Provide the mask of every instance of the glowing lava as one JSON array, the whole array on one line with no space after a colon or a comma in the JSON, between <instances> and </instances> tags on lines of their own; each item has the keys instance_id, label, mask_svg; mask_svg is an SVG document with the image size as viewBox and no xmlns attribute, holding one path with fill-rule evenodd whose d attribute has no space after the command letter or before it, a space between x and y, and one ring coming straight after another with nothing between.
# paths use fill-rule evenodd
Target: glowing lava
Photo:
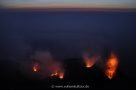
<instances>
[{"instance_id":1,"label":"glowing lava","mask_svg":"<svg viewBox=\"0 0 136 90\"><path fill-rule=\"evenodd\" d=\"M58 72L54 72L56 73L52 73L51 76L58 76Z\"/></svg>"},{"instance_id":2,"label":"glowing lava","mask_svg":"<svg viewBox=\"0 0 136 90\"><path fill-rule=\"evenodd\" d=\"M62 79L64 78L64 73L62 72L59 73L59 78Z\"/></svg>"},{"instance_id":3,"label":"glowing lava","mask_svg":"<svg viewBox=\"0 0 136 90\"><path fill-rule=\"evenodd\" d=\"M34 63L32 68L34 72L38 72L39 70L39 64L38 63Z\"/></svg>"},{"instance_id":4,"label":"glowing lava","mask_svg":"<svg viewBox=\"0 0 136 90\"><path fill-rule=\"evenodd\" d=\"M119 61L118 63L118 59L117 56L113 53L112 52L109 58L106 63L105 73L108 78L111 79L115 76L118 65Z\"/></svg>"},{"instance_id":5,"label":"glowing lava","mask_svg":"<svg viewBox=\"0 0 136 90\"><path fill-rule=\"evenodd\" d=\"M56 72L51 74L52 77L56 77L62 79L64 78L64 72Z\"/></svg>"},{"instance_id":6,"label":"glowing lava","mask_svg":"<svg viewBox=\"0 0 136 90\"><path fill-rule=\"evenodd\" d=\"M86 69L87 68L91 68L95 63L97 59L96 57L98 56L94 56L90 57L88 53L84 53L83 57L85 64Z\"/></svg>"},{"instance_id":7,"label":"glowing lava","mask_svg":"<svg viewBox=\"0 0 136 90\"><path fill-rule=\"evenodd\" d=\"M85 60L85 63L87 68L91 68L95 63L94 61L90 59L91 60Z\"/></svg>"}]
</instances>

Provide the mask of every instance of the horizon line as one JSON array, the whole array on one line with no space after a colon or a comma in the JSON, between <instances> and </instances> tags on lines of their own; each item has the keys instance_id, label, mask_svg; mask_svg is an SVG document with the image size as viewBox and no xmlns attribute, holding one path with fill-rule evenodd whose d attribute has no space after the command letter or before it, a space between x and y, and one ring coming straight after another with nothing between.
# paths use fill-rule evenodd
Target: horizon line
<instances>
[{"instance_id":1,"label":"horizon line","mask_svg":"<svg viewBox=\"0 0 136 90\"><path fill-rule=\"evenodd\" d=\"M136 8L107 8L101 7L103 8L97 7L93 8L95 7L84 7L86 8L78 7L70 7L72 8L67 7L63 8L65 7L61 8L63 7L19 7L21 8L17 7L13 7L15 8L0 8L0 10L14 10L12 11L16 10L19 11L17 10L22 11L113 11L117 12L115 11L120 12L136 12Z\"/></svg>"}]
</instances>

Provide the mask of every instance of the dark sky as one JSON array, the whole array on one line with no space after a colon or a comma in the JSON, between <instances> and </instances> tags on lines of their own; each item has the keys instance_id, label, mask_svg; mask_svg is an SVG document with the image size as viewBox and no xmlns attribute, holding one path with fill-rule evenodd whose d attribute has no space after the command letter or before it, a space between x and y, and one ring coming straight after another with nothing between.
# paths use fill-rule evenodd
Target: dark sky
<instances>
[{"instance_id":1,"label":"dark sky","mask_svg":"<svg viewBox=\"0 0 136 90\"><path fill-rule=\"evenodd\" d=\"M18 61L13 59L17 56L18 60L22 60L25 59L25 55L29 52L31 52L35 50L48 50L54 53L54 55L61 57L70 58L75 57L81 57L81 54L83 50L90 48L100 48L98 49L107 48L111 48L116 49L116 50L119 54L121 60L122 66L127 72L131 76L135 76L136 74L136 65L135 67L136 60L136 56L135 58L136 52L136 12L118 12L110 11L112 12L93 11L79 12L69 11L65 12L61 11L26 11L19 11L1 10L0 13L0 40L1 46L0 51L1 55L1 61L3 58L7 58L14 61Z\"/></svg>"}]
</instances>

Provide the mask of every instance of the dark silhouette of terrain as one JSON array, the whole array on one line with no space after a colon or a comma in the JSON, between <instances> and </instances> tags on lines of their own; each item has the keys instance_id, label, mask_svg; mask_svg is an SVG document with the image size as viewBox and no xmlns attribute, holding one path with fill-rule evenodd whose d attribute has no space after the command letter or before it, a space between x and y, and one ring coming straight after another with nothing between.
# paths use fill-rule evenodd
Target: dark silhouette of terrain
<instances>
[{"instance_id":1,"label":"dark silhouette of terrain","mask_svg":"<svg viewBox=\"0 0 136 90\"><path fill-rule=\"evenodd\" d=\"M132 80L127 79L123 74L118 71L116 76L111 80L107 78L104 74L103 70L99 68L95 65L94 66L90 68L86 68L84 65L84 64L81 59L70 59L63 61L65 69L65 74L64 79L60 79L55 77L51 77L39 80L35 79L31 79L22 74L18 69L19 68L14 68L14 73L9 73L13 68L14 67L9 65L9 69L10 68L8 72L4 72L5 70L0 71L4 74L1 77L1 81L3 88L5 88L11 90L25 90L29 89L36 90L42 90L46 88L52 88L52 85L64 85L62 86L69 85L88 85L89 87L90 88L95 89L99 88L106 89L116 88L114 89L123 88L131 88L133 87L132 82ZM9 77L11 75L9 74L14 74L14 76L13 78Z\"/></svg>"}]
</instances>

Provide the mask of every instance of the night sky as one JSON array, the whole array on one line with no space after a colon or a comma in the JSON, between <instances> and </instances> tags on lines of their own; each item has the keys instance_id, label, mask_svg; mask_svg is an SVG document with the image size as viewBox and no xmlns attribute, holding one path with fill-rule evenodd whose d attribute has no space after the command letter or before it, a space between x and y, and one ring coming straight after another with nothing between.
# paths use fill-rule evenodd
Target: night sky
<instances>
[{"instance_id":1,"label":"night sky","mask_svg":"<svg viewBox=\"0 0 136 90\"><path fill-rule=\"evenodd\" d=\"M136 58L135 56L136 52L136 12L134 11L130 12L102 11L87 11L83 12L77 11L40 11L10 10L1 10L0 13L0 49L0 54L1 62L6 63L4 62L13 63L21 63L25 61L28 55L37 50L47 50L51 52L56 56L59 58L79 58L84 50L91 48L97 48L100 50L104 48L109 48L115 50L116 50L120 59L121 70L127 75L131 77L136 78L136 72L135 68Z\"/></svg>"}]
</instances>

